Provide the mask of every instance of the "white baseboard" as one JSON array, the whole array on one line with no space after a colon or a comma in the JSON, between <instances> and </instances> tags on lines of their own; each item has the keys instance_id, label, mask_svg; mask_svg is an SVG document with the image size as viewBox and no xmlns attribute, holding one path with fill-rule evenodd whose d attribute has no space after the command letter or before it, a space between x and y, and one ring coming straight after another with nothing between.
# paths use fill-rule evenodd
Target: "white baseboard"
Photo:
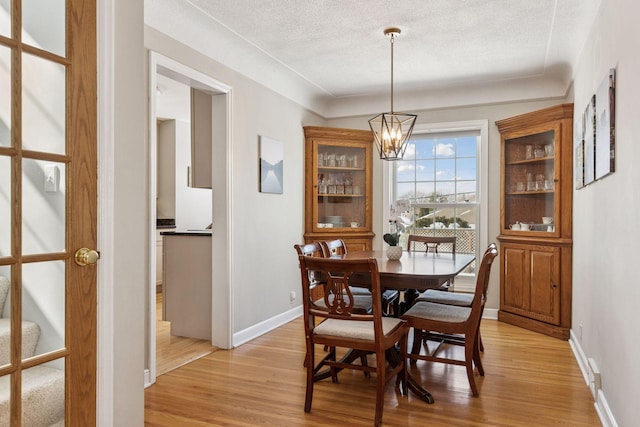
<instances>
[{"instance_id":1,"label":"white baseboard","mask_svg":"<svg viewBox=\"0 0 640 427\"><path fill-rule=\"evenodd\" d=\"M597 397L594 406L603 427L616 427L618 426L607 402L603 391L600 389L597 393ZM572 328L570 335L569 343L581 371L587 387L589 386L588 359L577 338Z\"/></svg>"},{"instance_id":2,"label":"white baseboard","mask_svg":"<svg viewBox=\"0 0 640 427\"><path fill-rule=\"evenodd\" d=\"M150 368L149 370L148 368L144 370L144 388L148 388L149 386L153 385L153 381L152 383L151 378Z\"/></svg>"},{"instance_id":3,"label":"white baseboard","mask_svg":"<svg viewBox=\"0 0 640 427\"><path fill-rule=\"evenodd\" d=\"M498 309L493 309L485 308L483 312L482 318L484 319L488 319L497 320L498 318Z\"/></svg>"},{"instance_id":4,"label":"white baseboard","mask_svg":"<svg viewBox=\"0 0 640 427\"><path fill-rule=\"evenodd\" d=\"M238 332L233 334L233 348L241 345L270 331L303 315L302 306L300 305L285 312Z\"/></svg>"}]
</instances>

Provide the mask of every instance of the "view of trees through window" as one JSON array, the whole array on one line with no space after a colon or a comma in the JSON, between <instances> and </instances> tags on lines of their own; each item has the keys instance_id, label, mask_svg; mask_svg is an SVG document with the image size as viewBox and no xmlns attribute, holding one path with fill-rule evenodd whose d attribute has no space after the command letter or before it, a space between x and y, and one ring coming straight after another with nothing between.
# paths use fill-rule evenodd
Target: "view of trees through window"
<instances>
[{"instance_id":1,"label":"view of trees through window","mask_svg":"<svg viewBox=\"0 0 640 427\"><path fill-rule=\"evenodd\" d=\"M404 214L411 224L408 231L412 234L442 236L456 236L456 252L475 253L477 237L476 225L478 220L478 185L477 164L480 135L479 131L467 131L463 132L429 133L418 133L413 135L402 160L393 163L393 200L404 200L409 208Z\"/></svg>"}]
</instances>

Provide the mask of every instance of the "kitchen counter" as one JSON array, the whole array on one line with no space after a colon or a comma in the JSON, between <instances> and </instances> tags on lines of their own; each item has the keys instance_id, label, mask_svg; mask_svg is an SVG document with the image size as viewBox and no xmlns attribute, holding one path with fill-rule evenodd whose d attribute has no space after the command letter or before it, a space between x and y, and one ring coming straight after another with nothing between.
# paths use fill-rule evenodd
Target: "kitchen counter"
<instances>
[{"instance_id":1,"label":"kitchen counter","mask_svg":"<svg viewBox=\"0 0 640 427\"><path fill-rule=\"evenodd\" d=\"M164 236L169 235L195 236L209 236L209 238L212 234L212 230L210 229L207 229L203 230L184 230L162 231L160 234Z\"/></svg>"},{"instance_id":2,"label":"kitchen counter","mask_svg":"<svg viewBox=\"0 0 640 427\"><path fill-rule=\"evenodd\" d=\"M211 340L212 322L212 251L211 230L188 230L184 231L167 231L161 232L163 239L163 318L171 323L170 331L171 335L189 337L199 339Z\"/></svg>"}]
</instances>

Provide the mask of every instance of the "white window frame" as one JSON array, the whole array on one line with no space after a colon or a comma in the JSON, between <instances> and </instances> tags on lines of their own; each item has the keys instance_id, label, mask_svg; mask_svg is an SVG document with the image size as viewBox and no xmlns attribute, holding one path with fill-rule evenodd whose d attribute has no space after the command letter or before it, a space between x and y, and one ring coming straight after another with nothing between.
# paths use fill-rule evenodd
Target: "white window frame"
<instances>
[{"instance_id":1,"label":"white window frame","mask_svg":"<svg viewBox=\"0 0 640 427\"><path fill-rule=\"evenodd\" d=\"M476 224L477 236L476 260L488 245L488 143L488 120L473 120L467 121L434 123L426 124L416 124L412 134L425 134L470 131L479 131L480 135L476 158L477 176L478 183L477 188L477 199L476 204L478 211L478 223ZM393 193L393 169L388 161L383 163L383 201L382 230L388 229L391 201ZM467 289L463 286L456 285L456 290L463 292L473 292L472 288Z\"/></svg>"}]
</instances>

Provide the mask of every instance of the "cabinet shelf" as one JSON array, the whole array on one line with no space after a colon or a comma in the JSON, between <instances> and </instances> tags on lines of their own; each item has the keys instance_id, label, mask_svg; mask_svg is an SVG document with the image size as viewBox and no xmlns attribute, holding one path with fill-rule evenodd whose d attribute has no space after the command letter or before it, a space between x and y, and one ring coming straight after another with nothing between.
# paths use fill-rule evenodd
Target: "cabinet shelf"
<instances>
[{"instance_id":1,"label":"cabinet shelf","mask_svg":"<svg viewBox=\"0 0 640 427\"><path fill-rule=\"evenodd\" d=\"M508 165L515 165L528 164L545 162L550 161L554 161L555 157L551 156L552 157L544 157L538 158L528 159L513 161L506 163Z\"/></svg>"},{"instance_id":2,"label":"cabinet shelf","mask_svg":"<svg viewBox=\"0 0 640 427\"><path fill-rule=\"evenodd\" d=\"M361 198L366 196L362 194L340 194L318 193L318 197L328 197L347 198Z\"/></svg>"},{"instance_id":3,"label":"cabinet shelf","mask_svg":"<svg viewBox=\"0 0 640 427\"><path fill-rule=\"evenodd\" d=\"M365 169L361 167L340 167L334 166L336 167L328 166L319 166L317 171L360 171L364 173Z\"/></svg>"},{"instance_id":4,"label":"cabinet shelf","mask_svg":"<svg viewBox=\"0 0 640 427\"><path fill-rule=\"evenodd\" d=\"M510 196L526 196L530 195L547 194L554 194L556 190L533 190L531 191L527 191L517 192L519 191L511 192L507 192L506 194Z\"/></svg>"}]
</instances>

